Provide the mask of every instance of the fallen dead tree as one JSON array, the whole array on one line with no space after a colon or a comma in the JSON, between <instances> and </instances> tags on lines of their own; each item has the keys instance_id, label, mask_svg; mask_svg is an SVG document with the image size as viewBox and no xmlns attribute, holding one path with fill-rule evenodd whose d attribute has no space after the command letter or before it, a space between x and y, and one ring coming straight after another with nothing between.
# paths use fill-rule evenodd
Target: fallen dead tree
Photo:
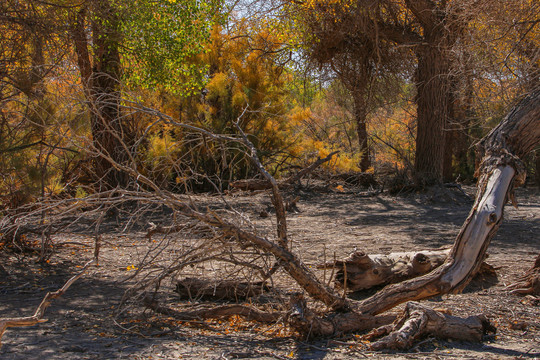
<instances>
[{"instance_id":1,"label":"fallen dead tree","mask_svg":"<svg viewBox=\"0 0 540 360\"><path fill-rule=\"evenodd\" d=\"M243 305L233 304L218 306L200 306L195 309L184 311L177 310L172 308L161 305L156 299L149 296L145 296L142 301L146 307L160 314L170 317L174 317L179 320L187 321L192 320L201 320L208 319L225 318L233 316L241 316L247 319L264 323L274 323L284 319L288 315L284 312L280 312L272 311L273 312L262 311L253 307Z\"/></svg>"},{"instance_id":2,"label":"fallen dead tree","mask_svg":"<svg viewBox=\"0 0 540 360\"><path fill-rule=\"evenodd\" d=\"M393 324L384 326L374 330L364 337L366 340L373 340L385 336L378 340L371 345L372 350L392 349L403 350L411 348L416 342L425 336L434 336L438 338L465 341L481 341L483 336L487 332L495 332L496 330L489 322L484 315L477 315L464 318L457 317L434 310L415 302L408 302L402 314Z\"/></svg>"},{"instance_id":3,"label":"fallen dead tree","mask_svg":"<svg viewBox=\"0 0 540 360\"><path fill-rule=\"evenodd\" d=\"M177 281L175 291L182 298L192 300L196 299L217 300L227 300L234 301L245 300L252 297L260 295L265 292L270 291L270 287L263 282L252 283L240 281L231 280L211 281L207 279L185 278Z\"/></svg>"}]
</instances>

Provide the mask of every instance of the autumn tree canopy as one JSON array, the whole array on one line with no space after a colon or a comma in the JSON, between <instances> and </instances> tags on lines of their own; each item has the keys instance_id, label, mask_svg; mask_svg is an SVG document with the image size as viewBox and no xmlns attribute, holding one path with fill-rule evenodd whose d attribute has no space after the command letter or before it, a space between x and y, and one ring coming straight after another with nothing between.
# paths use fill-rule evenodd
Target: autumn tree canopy
<instances>
[{"instance_id":1,"label":"autumn tree canopy","mask_svg":"<svg viewBox=\"0 0 540 360\"><path fill-rule=\"evenodd\" d=\"M475 158L470 146L496 124L513 100L538 85L538 34L537 3L517 0L495 5L490 2L440 1L330 1L280 2L270 6L247 2L232 4L216 1L84 1L72 7L62 3L27 1L6 1L2 5L2 40L3 187L7 193L55 194L91 184L107 187L129 186L131 180L125 172L113 167L110 160L143 169L147 176L159 178L164 187L178 188L208 172L224 187L232 180L252 176L256 173L244 155L222 153L222 146L234 148L234 143L206 149L193 148L186 131L150 124L148 116L129 109L135 103L147 104L181 120L217 133L235 134L237 120L259 150L261 158L277 174L284 174L315 156L325 157L334 150L341 150L339 157L324 166L329 170L374 172L389 168L403 172L404 178L421 185L473 178ZM340 86L347 90L335 101ZM191 174L185 173L186 168L200 169Z\"/></svg>"}]
</instances>

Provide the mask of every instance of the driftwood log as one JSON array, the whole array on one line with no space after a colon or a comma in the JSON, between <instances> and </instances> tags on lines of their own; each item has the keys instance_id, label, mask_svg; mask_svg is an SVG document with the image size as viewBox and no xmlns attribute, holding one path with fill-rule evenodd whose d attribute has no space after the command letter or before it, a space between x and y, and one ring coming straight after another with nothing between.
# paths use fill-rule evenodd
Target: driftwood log
<instances>
[{"instance_id":1,"label":"driftwood log","mask_svg":"<svg viewBox=\"0 0 540 360\"><path fill-rule=\"evenodd\" d=\"M381 254L369 255L361 251L355 251L348 257L340 261L332 262L316 266L319 268L330 268L334 267L338 269L335 276L335 286L352 292L369 289L378 286L395 283L422 275L426 274L442 264L446 259L451 249L437 250L415 252L404 252L392 253L387 255Z\"/></svg>"},{"instance_id":2,"label":"driftwood log","mask_svg":"<svg viewBox=\"0 0 540 360\"><path fill-rule=\"evenodd\" d=\"M396 283L426 274L443 264L451 250L449 249L439 249L414 252L399 252L388 254L367 254L361 251L356 251L343 260L317 265L317 268L337 268L334 283L335 287L351 292L361 291ZM484 262L478 274L485 278L491 283L496 282L496 273L494 268L490 265Z\"/></svg>"},{"instance_id":3,"label":"driftwood log","mask_svg":"<svg viewBox=\"0 0 540 360\"><path fill-rule=\"evenodd\" d=\"M159 303L156 299L149 296L145 296L142 301L146 307L158 313L184 321L221 318L225 318L238 315L243 317L247 320L251 320L266 323L274 323L285 318L287 313L278 311L268 312L262 311L253 307L236 304L231 304L211 307L203 306L190 310L182 311L161 305Z\"/></svg>"},{"instance_id":4,"label":"driftwood log","mask_svg":"<svg viewBox=\"0 0 540 360\"><path fill-rule=\"evenodd\" d=\"M339 152L337 151L331 153L324 158L318 158L315 162L292 176L281 181L277 182L277 184L280 189L284 189L292 186L305 176L316 169L321 165L331 160L333 156ZM264 179L247 179L234 181L229 185L233 188L241 190L248 191L266 190L272 188L272 183L266 178Z\"/></svg>"},{"instance_id":5,"label":"driftwood log","mask_svg":"<svg viewBox=\"0 0 540 360\"><path fill-rule=\"evenodd\" d=\"M461 318L438 311L434 310L415 302L408 302L402 314L393 324L384 326L374 330L364 338L369 339L375 339L381 336L387 335L371 345L372 350L391 349L402 350L411 348L416 341L427 335L443 339L450 339L464 341L472 341L477 342L481 341L484 333L493 333L497 330L492 326L484 315L476 315L465 318Z\"/></svg>"}]
</instances>

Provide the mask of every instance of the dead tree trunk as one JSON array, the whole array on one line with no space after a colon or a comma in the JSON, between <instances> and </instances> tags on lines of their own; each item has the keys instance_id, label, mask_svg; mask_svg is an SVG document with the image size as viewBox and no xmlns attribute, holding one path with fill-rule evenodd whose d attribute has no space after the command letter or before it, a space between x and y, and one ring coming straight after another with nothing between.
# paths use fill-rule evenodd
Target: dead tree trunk
<instances>
[{"instance_id":1,"label":"dead tree trunk","mask_svg":"<svg viewBox=\"0 0 540 360\"><path fill-rule=\"evenodd\" d=\"M361 302L349 302L350 312L339 315L340 321L334 321L331 316L311 319L303 324L303 331L319 330L321 335L326 336L344 331L351 331L353 319L364 319L369 316L373 317L406 301L423 299L446 293L461 291L479 269L485 256L485 251L502 221L503 209L509 198L513 200L513 188L523 182L525 174L520 159L529 152L540 142L540 90L521 101L496 128L491 131L479 144L478 149L482 162L478 170L479 178L478 191L474 205L457 238L446 261L439 267L427 275L388 286L373 296ZM447 336L453 337L452 333L457 334L456 339L461 339L459 330L450 332L444 330L448 323L440 324L441 314L436 314L437 321L426 311L415 309L415 315L409 320L401 320L390 330L399 333L398 337L408 336L416 337L427 329L434 334L443 333ZM468 336L469 340L478 338L492 327L481 316L477 316L473 322L483 325L474 327L474 336ZM359 323L358 329L363 328ZM315 327L310 327L311 322Z\"/></svg>"},{"instance_id":2,"label":"dead tree trunk","mask_svg":"<svg viewBox=\"0 0 540 360\"><path fill-rule=\"evenodd\" d=\"M450 248L442 250L428 250L412 252L399 252L387 254L373 254L369 255L361 251L356 251L343 260L317 265L317 268L337 268L334 281L335 287L344 289L349 292L357 292L400 282L427 274L444 263L451 249ZM485 284L487 279L492 283L497 281L495 269L490 265L484 262L477 276L483 278L478 280Z\"/></svg>"},{"instance_id":3,"label":"dead tree trunk","mask_svg":"<svg viewBox=\"0 0 540 360\"><path fill-rule=\"evenodd\" d=\"M401 317L391 325L382 327L372 332L375 338L387 334L388 335L372 344L371 347L374 350L391 349L407 349L414 345L414 342L423 336L428 335L435 336L439 338L466 341L481 341L485 329L495 330L489 323L484 316L473 316L466 318L461 318L439 312L411 301L407 305ZM368 334L367 338L372 337Z\"/></svg>"}]
</instances>

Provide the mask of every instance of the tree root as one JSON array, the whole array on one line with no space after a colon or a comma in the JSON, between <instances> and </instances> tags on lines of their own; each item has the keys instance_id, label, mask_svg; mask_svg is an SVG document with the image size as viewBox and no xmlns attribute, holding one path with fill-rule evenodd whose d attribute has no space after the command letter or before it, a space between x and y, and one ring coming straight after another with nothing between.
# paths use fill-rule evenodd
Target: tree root
<instances>
[{"instance_id":1,"label":"tree root","mask_svg":"<svg viewBox=\"0 0 540 360\"><path fill-rule=\"evenodd\" d=\"M534 265L519 278L517 282L507 287L511 292L524 295L535 295L540 296L540 254L536 259Z\"/></svg>"},{"instance_id":2,"label":"tree root","mask_svg":"<svg viewBox=\"0 0 540 360\"><path fill-rule=\"evenodd\" d=\"M376 329L364 337L369 341L384 335L384 337L371 345L372 350L390 349L403 350L411 348L415 342L426 336L433 336L443 339L449 339L461 341L472 341L479 342L485 334L496 331L484 315L471 316L467 318L461 318L439 312L415 302L408 302L403 313L393 324L384 326Z\"/></svg>"},{"instance_id":3,"label":"tree root","mask_svg":"<svg viewBox=\"0 0 540 360\"><path fill-rule=\"evenodd\" d=\"M302 294L296 294L291 297L290 304L291 312L288 319L289 325L293 329L306 338L325 337L331 337L345 333L365 331L392 323L395 319L395 315L386 315L374 316L361 314L353 311L343 312L337 312L326 314L323 317L317 314L309 308Z\"/></svg>"}]
</instances>

